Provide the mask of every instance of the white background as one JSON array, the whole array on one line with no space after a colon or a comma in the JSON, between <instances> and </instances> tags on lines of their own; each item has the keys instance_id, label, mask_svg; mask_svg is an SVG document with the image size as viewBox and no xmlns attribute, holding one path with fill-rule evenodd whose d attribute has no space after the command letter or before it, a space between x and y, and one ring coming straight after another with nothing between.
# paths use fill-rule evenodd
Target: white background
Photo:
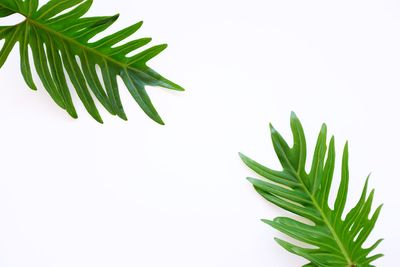
<instances>
[{"instance_id":1,"label":"white background","mask_svg":"<svg viewBox=\"0 0 400 267\"><path fill-rule=\"evenodd\" d=\"M292 109L302 119L311 150L322 122L326 122L340 149L346 140L350 140L351 164L350 204L359 196L364 179L372 171L371 185L377 190L375 204L385 203L383 213L371 240L384 237L385 241L377 251L385 253L386 257L376 262L377 266L398 266L399 214L399 144L400 33L400 1L338 1L206 0L202 1L164 0L129 1L95 1L90 14L95 15L121 13L121 19L111 28L110 32L140 20L146 21L137 37L152 36L155 44L169 42L169 49L151 63L152 67L187 88L186 93L176 93L157 88L149 88L149 93L168 126L163 127L154 123L143 114L122 85L121 94L130 120L126 122L110 116L101 109L106 124L101 125L92 120L74 95L80 117L78 121L71 119L52 102L41 85L38 92L30 91L24 83L19 70L19 57L16 48L0 72L0 267L105 267L113 266L230 267L301 266L305 261L284 251L273 240L273 236L284 237L261 222L261 218L272 218L286 213L262 200L244 178L253 175L240 161L236 152L241 151L263 163L279 168L268 134L268 123L272 122L286 137L290 138L289 119Z\"/></svg>"}]
</instances>

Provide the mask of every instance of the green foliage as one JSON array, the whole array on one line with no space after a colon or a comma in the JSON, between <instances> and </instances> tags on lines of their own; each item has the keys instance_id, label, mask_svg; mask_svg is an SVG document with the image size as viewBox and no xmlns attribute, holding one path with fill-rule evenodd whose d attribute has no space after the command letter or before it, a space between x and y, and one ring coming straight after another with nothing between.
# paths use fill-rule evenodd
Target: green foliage
<instances>
[{"instance_id":1,"label":"green foliage","mask_svg":"<svg viewBox=\"0 0 400 267\"><path fill-rule=\"evenodd\" d=\"M129 57L127 55L134 51L147 45L152 39L144 38L131 41L125 41L141 27L142 22L135 24L95 42L90 42L91 39L108 28L118 19L118 15L112 16L84 17L92 5L92 0L50 0L39 9L37 0L0 0L0 18L16 13L27 17L22 23L12 26L6 26L0 27L0 40L5 40L4 45L0 53L0 68L4 64L9 54L18 41L20 45L21 71L26 82L31 89L37 90L32 78L31 66L28 49L31 48L35 68L45 88L54 101L62 108L66 110L72 117L78 118L66 80L65 71L85 107L92 117L102 123L102 119L92 97L92 93L98 100L111 114L116 115L125 120L127 119L121 101L116 77L121 77L132 96L147 115L158 123L164 124L153 105L146 91L144 86L158 86L174 90L183 91L182 87L168 80L147 66L147 62L164 50L168 46L164 45L155 46ZM101 70L101 75L96 74L96 64Z\"/></svg>"},{"instance_id":2,"label":"green foliage","mask_svg":"<svg viewBox=\"0 0 400 267\"><path fill-rule=\"evenodd\" d=\"M311 262L303 266L326 267L345 267L360 266L364 267L372 266L370 263L384 255L380 254L370 256L371 252L377 247L382 240L378 240L375 244L368 248L362 247L376 224L382 205L369 218L374 195L374 191L368 194L367 190L368 178L360 199L354 208L348 213L344 214L348 191L349 178L348 155L348 145L346 144L343 155L342 162L341 179L333 210L328 204L334 172L335 162L335 144L333 136L327 148L327 127L323 124L315 149L311 169L308 173L305 168L306 162L306 141L302 126L294 112L291 119L291 127L293 134L294 146L290 147L280 134L271 126L272 139L275 150L283 169L279 171L270 169L258 163L243 155L241 157L246 165L265 179L248 178L259 194L270 202L303 218L303 222L287 217L280 217L273 220L265 220L264 222L294 239L309 246L300 246L279 239L275 240L283 247L290 252L305 258Z\"/></svg>"}]
</instances>

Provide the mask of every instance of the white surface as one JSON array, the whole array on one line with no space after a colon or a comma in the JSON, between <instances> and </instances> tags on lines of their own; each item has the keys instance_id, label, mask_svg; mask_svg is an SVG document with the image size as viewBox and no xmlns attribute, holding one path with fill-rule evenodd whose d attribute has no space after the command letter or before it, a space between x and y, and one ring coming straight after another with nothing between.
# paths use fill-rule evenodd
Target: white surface
<instances>
[{"instance_id":1,"label":"white surface","mask_svg":"<svg viewBox=\"0 0 400 267\"><path fill-rule=\"evenodd\" d=\"M157 88L148 89L167 126L163 127L154 123L141 112L122 86L122 96L130 121L126 122L111 117L101 108L106 124L99 125L87 115L77 100L80 120L72 120L52 102L41 86L37 93L28 90L19 72L18 50L14 50L7 63L0 71L0 119L1 123L0 146L0 267L100 267L116 266L231 267L300 266L304 261L284 251L273 240L274 236L283 236L260 222L260 218L272 218L284 212L262 200L244 178L253 174L243 166L236 153L240 151L272 167L279 167L269 139L267 124L271 121L289 139L289 112L295 110L303 122L311 148L322 122L326 122L341 148L347 138L351 143L351 199L358 198L365 177L372 171L371 185L377 189L375 204L385 202L385 208L373 236L387 239L377 251L387 255L375 263L379 266L396 266L398 261L399 219L399 156L400 18L400 1L282 1L250 0L246 1L210 0L201 1L163 0L130 1L95 1L90 15L121 13L121 19L111 28L115 30L142 19L145 23L138 36L153 36L156 43L168 42L171 46L150 65L187 89L186 93L173 93Z\"/></svg>"}]
</instances>

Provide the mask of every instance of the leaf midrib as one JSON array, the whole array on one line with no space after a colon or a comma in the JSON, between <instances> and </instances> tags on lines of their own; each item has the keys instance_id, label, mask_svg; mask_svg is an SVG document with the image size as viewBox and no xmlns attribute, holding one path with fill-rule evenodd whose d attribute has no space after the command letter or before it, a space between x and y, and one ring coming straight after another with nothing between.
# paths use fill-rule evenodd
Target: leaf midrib
<instances>
[{"instance_id":1,"label":"leaf midrib","mask_svg":"<svg viewBox=\"0 0 400 267\"><path fill-rule=\"evenodd\" d=\"M309 196L318 212L320 213L323 220L326 225L330 231L340 250L347 261L348 265L349 266L353 266L353 262L350 257L339 237L332 225L314 197L314 196L308 189L301 178L301 177L298 171L296 171L290 160L288 158L285 153L281 153L284 155L286 161L288 162L292 172L300 182L300 184L305 191Z\"/></svg>"},{"instance_id":2,"label":"leaf midrib","mask_svg":"<svg viewBox=\"0 0 400 267\"><path fill-rule=\"evenodd\" d=\"M26 22L35 25L35 26L40 28L64 40L74 44L80 47L85 50L89 51L94 54L115 64L120 66L125 69L131 69L137 71L141 71L135 68L134 68L129 65L122 62L118 61L113 58L101 53L98 51L81 43L70 37L62 34L51 28L30 18L26 17Z\"/></svg>"},{"instance_id":3,"label":"leaf midrib","mask_svg":"<svg viewBox=\"0 0 400 267\"><path fill-rule=\"evenodd\" d=\"M118 61L113 58L101 53L95 49L94 49L83 44L68 36L64 35L45 25L29 17L29 15L23 13L19 10L15 10L14 8L8 6L3 3L0 3L0 6L2 6L16 13L18 13L22 15L27 19L21 23L29 23L34 25L37 27L41 28L45 31L49 32L59 37L80 47L85 50L87 50L94 54L115 64L120 66L125 69L130 69L138 72L142 72L142 71L129 65L122 62Z\"/></svg>"}]
</instances>

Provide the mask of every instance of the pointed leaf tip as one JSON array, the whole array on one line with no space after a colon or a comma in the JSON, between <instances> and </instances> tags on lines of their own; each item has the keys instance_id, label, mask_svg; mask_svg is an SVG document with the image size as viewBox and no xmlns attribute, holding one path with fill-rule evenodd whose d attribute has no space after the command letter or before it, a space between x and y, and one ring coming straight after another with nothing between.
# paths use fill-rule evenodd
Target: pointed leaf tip
<instances>
[{"instance_id":1,"label":"pointed leaf tip","mask_svg":"<svg viewBox=\"0 0 400 267\"><path fill-rule=\"evenodd\" d=\"M104 124L104 122L102 118L100 117L98 117L94 119L96 120L96 121L101 124Z\"/></svg>"},{"instance_id":2,"label":"pointed leaf tip","mask_svg":"<svg viewBox=\"0 0 400 267\"><path fill-rule=\"evenodd\" d=\"M257 179L250 177L245 178L253 185L256 186L256 183L260 180L258 179Z\"/></svg>"},{"instance_id":3,"label":"pointed leaf tip","mask_svg":"<svg viewBox=\"0 0 400 267\"><path fill-rule=\"evenodd\" d=\"M330 145L331 143L334 147L335 143L335 136L331 136L330 141Z\"/></svg>"},{"instance_id":4,"label":"pointed leaf tip","mask_svg":"<svg viewBox=\"0 0 400 267\"><path fill-rule=\"evenodd\" d=\"M277 131L273 125L272 123L269 124L270 130L272 134L277 133Z\"/></svg>"},{"instance_id":5,"label":"pointed leaf tip","mask_svg":"<svg viewBox=\"0 0 400 267\"><path fill-rule=\"evenodd\" d=\"M260 221L266 224L270 225L274 222L272 221L267 219L263 219Z\"/></svg>"},{"instance_id":6,"label":"pointed leaf tip","mask_svg":"<svg viewBox=\"0 0 400 267\"><path fill-rule=\"evenodd\" d=\"M321 131L325 133L327 133L328 127L327 129L327 124L323 123L322 128L321 126Z\"/></svg>"},{"instance_id":7,"label":"pointed leaf tip","mask_svg":"<svg viewBox=\"0 0 400 267\"><path fill-rule=\"evenodd\" d=\"M301 127L302 127L301 121L300 120L295 112L291 112L291 114L290 121L291 125L295 125Z\"/></svg>"},{"instance_id":8,"label":"pointed leaf tip","mask_svg":"<svg viewBox=\"0 0 400 267\"><path fill-rule=\"evenodd\" d=\"M165 126L165 123L159 115L157 113L157 116L151 118L154 120L154 121L163 126Z\"/></svg>"}]
</instances>

